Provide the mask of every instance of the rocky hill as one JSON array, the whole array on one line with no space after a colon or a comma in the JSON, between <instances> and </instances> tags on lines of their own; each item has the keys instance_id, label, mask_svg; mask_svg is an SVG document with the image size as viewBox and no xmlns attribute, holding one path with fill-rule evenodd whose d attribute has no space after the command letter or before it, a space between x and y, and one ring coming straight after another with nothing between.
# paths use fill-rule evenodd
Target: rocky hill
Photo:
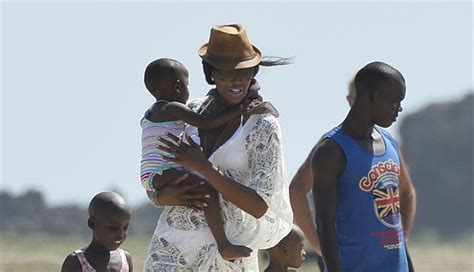
<instances>
[{"instance_id":1,"label":"rocky hill","mask_svg":"<svg viewBox=\"0 0 474 272\"><path fill-rule=\"evenodd\" d=\"M400 131L402 150L404 155L417 191L418 206L414 232L419 234L422 230L431 229L439 233L441 237L449 238L464 233L472 233L473 225L473 125L474 95L472 91L459 101L432 104L421 110L405 117L402 121Z\"/></svg>"}]
</instances>

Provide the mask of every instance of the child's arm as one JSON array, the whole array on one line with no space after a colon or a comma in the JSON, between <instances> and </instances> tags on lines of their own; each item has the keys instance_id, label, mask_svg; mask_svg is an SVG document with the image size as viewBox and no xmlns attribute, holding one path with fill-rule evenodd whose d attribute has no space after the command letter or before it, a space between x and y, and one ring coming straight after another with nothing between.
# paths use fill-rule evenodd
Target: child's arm
<instances>
[{"instance_id":1,"label":"child's arm","mask_svg":"<svg viewBox=\"0 0 474 272\"><path fill-rule=\"evenodd\" d=\"M173 168L171 168L166 170L160 175L161 174L156 174L153 176L152 183L153 188L157 190L160 190L167 186L179 176L186 173Z\"/></svg>"},{"instance_id":2,"label":"child's arm","mask_svg":"<svg viewBox=\"0 0 474 272\"><path fill-rule=\"evenodd\" d=\"M125 252L125 253L129 269L129 272L133 272L133 264L131 255L126 251Z\"/></svg>"},{"instance_id":3,"label":"child's arm","mask_svg":"<svg viewBox=\"0 0 474 272\"><path fill-rule=\"evenodd\" d=\"M74 253L71 253L71 254L67 256L63 263L61 268L61 272L82 272L82 268L80 263L77 257Z\"/></svg>"},{"instance_id":4,"label":"child's arm","mask_svg":"<svg viewBox=\"0 0 474 272\"><path fill-rule=\"evenodd\" d=\"M210 129L217 128L224 125L233 119L237 118L244 113L246 108L244 105L240 105L220 113L216 116L212 117L205 117L193 111L183 104L178 102L170 102L164 106L163 110L176 118L181 120L198 128L208 130L206 129Z\"/></svg>"}]
</instances>

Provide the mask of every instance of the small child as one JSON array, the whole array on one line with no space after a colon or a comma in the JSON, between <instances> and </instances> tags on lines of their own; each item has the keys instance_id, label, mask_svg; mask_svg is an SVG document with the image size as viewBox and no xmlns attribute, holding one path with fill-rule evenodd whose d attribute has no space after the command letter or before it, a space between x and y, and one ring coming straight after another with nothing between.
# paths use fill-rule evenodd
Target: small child
<instances>
[{"instance_id":1,"label":"small child","mask_svg":"<svg viewBox=\"0 0 474 272\"><path fill-rule=\"evenodd\" d=\"M244 103L213 117L204 117L188 108L186 104L189 97L188 84L188 72L184 65L177 61L172 59L161 58L150 63L145 70L144 83L149 92L155 97L156 101L141 120L142 132L142 146L141 179L142 185L149 193L162 188L167 185L164 181L170 180L166 178L161 179L156 177L168 177L176 174L183 170L181 166L163 159L163 156L170 156L156 147L160 144L160 136L169 139L168 132L181 138L186 123L201 129L208 129L217 128L240 116L244 113L251 114L268 112L267 108L257 106L251 109L246 108L251 103L248 99ZM252 250L244 246L232 245L225 235L217 193L213 192L207 208L203 210L209 227L216 241L221 256L226 260L231 260L250 256Z\"/></svg>"},{"instance_id":2,"label":"small child","mask_svg":"<svg viewBox=\"0 0 474 272\"><path fill-rule=\"evenodd\" d=\"M108 271L133 272L133 268L131 255L127 252L119 248L126 238L131 214L130 208L125 200L118 194L114 192L102 192L93 197L89 205L88 211L89 213L88 225L92 232L92 242L85 248L76 250L65 258L61 270L63 272L81 272Z\"/></svg>"},{"instance_id":3,"label":"small child","mask_svg":"<svg viewBox=\"0 0 474 272\"><path fill-rule=\"evenodd\" d=\"M264 272L275 272L288 271L288 267L296 268L300 268L304 261L305 257L305 250L303 249L304 243L304 237L302 232L295 224L289 234L285 237L275 246L271 248L266 250L269 257L269 263Z\"/></svg>"}]
</instances>

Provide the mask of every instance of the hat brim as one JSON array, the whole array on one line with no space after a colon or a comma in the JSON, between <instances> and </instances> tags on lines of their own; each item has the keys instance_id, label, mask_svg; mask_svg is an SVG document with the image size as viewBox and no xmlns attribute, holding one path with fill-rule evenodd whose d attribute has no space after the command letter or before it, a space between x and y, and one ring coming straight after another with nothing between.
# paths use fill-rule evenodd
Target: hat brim
<instances>
[{"instance_id":1,"label":"hat brim","mask_svg":"<svg viewBox=\"0 0 474 272\"><path fill-rule=\"evenodd\" d=\"M262 55L259 49L252 45L255 55L253 58L246 60L230 60L220 59L208 58L207 51L208 45L207 43L200 47L198 51L199 56L204 60L213 66L218 69L223 69L227 70L234 69L239 69L255 67L260 63L262 59Z\"/></svg>"}]
</instances>

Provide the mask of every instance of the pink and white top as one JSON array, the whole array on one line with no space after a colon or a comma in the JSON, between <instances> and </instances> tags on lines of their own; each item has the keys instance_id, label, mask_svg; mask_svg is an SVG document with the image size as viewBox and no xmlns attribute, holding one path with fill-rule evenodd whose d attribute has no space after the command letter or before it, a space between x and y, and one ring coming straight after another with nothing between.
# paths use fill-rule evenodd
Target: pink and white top
<instances>
[{"instance_id":1,"label":"pink and white top","mask_svg":"<svg viewBox=\"0 0 474 272\"><path fill-rule=\"evenodd\" d=\"M74 250L74 252L77 257L78 258L81 265L82 269L83 272L97 272L87 260L85 256L83 251L80 249L77 250ZM120 272L128 272L129 268L125 253L125 251L119 248L118 251L120 255L121 259L121 267Z\"/></svg>"}]
</instances>

